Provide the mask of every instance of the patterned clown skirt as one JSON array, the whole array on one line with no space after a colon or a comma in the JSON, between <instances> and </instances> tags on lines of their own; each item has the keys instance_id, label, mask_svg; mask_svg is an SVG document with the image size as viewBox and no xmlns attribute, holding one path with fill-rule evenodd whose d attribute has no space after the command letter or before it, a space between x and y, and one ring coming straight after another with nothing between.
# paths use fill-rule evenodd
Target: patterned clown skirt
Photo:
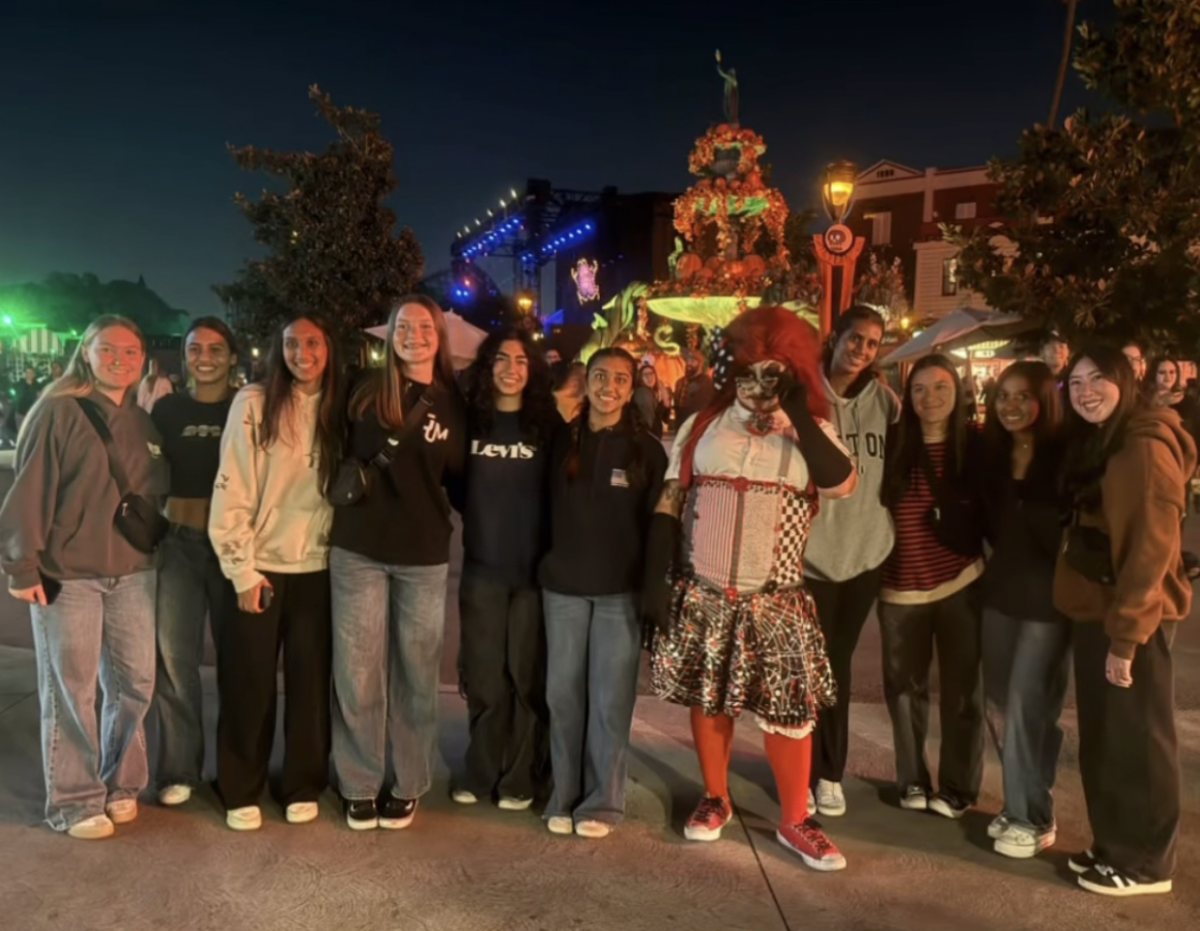
<instances>
[{"instance_id":1,"label":"patterned clown skirt","mask_svg":"<svg viewBox=\"0 0 1200 931\"><path fill-rule=\"evenodd\" d=\"M833 706L836 700L835 683L811 594L802 586L732 598L691 578L676 582L670 632L656 635L652 650L652 682L656 695L674 703L703 709L705 715L725 714L736 718L743 712L755 713L763 729L801 738L811 731L820 709Z\"/></svg>"}]
</instances>

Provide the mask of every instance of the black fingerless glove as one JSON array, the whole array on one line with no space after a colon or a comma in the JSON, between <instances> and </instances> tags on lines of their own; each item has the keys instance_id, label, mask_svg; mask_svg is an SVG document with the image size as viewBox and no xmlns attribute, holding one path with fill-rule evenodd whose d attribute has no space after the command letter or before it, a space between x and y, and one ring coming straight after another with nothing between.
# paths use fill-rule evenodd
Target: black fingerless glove
<instances>
[{"instance_id":1,"label":"black fingerless glove","mask_svg":"<svg viewBox=\"0 0 1200 931\"><path fill-rule=\"evenodd\" d=\"M801 451L807 465L810 477L818 489L829 489L838 487L850 477L853 469L852 461L825 432L812 416L807 404L807 391L804 385L797 381L791 381L781 395L781 407L792 423L797 433Z\"/></svg>"},{"instance_id":2,"label":"black fingerless glove","mask_svg":"<svg viewBox=\"0 0 1200 931\"><path fill-rule=\"evenodd\" d=\"M678 563L682 532L680 519L665 513L655 513L651 519L646 546L645 573L642 591L640 615L644 626L650 635L655 630L664 634L668 631L672 581L670 577L671 567Z\"/></svg>"}]
</instances>

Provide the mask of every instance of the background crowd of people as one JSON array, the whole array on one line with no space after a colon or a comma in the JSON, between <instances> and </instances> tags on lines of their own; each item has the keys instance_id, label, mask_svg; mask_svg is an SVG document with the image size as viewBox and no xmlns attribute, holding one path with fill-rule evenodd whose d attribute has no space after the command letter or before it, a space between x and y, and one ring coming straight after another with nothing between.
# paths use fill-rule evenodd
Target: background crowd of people
<instances>
[{"instance_id":1,"label":"background crowd of people","mask_svg":"<svg viewBox=\"0 0 1200 931\"><path fill-rule=\"evenodd\" d=\"M1170 646L1193 595L1181 539L1200 413L1172 359L1146 363L1139 347L1045 340L1040 360L1012 363L986 388L982 430L954 361L936 353L913 364L897 397L876 371L885 321L867 306L843 313L823 347L812 328L784 308L760 307L733 320L714 349L714 370L694 352L674 393L623 348L601 349L582 364L550 364L523 329L493 333L465 374L453 372L444 313L432 299L413 295L391 310L382 366L356 370L344 364L339 333L318 313L297 314L273 334L260 380L235 392L238 343L222 320L196 319L183 341L187 387L177 392L147 359L144 337L128 319L104 316L92 323L63 374L22 396L15 482L0 512L0 554L11 594L32 606L49 826L78 838L100 839L137 817L139 796L153 780L160 805L183 806L204 783L200 673L207 623L217 647L216 791L231 830L258 830L268 789L290 824L313 822L332 774L350 830L406 828L433 784L452 511L464 522L459 683L468 705L470 744L449 789L454 801L524 812L540 798L548 831L600 839L621 822L640 653L649 649L655 693L688 708L704 791L683 832L690 841L716 841L733 814L727 775L736 719L757 721L782 803L777 840L817 871L845 869L846 859L815 818L845 815L852 656L872 607L878 609L899 806L957 819L978 803L988 736L1003 760L1004 807L988 828L998 854L1032 858L1057 840L1053 799L1070 665L1074 664L1083 781L1094 845L1070 860L1083 889L1115 896L1170 891L1181 805ZM941 739L936 781L927 757L931 667L937 649ZM283 772L269 779L281 655L284 675ZM147 760L145 722L159 729L157 760Z\"/></svg>"}]
</instances>

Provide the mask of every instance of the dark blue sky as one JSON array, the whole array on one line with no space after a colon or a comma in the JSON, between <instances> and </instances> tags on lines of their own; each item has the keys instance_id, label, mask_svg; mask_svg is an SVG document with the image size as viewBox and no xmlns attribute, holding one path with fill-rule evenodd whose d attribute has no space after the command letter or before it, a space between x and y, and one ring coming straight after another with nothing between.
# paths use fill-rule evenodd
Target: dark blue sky
<instances>
[{"instance_id":1,"label":"dark blue sky","mask_svg":"<svg viewBox=\"0 0 1200 931\"><path fill-rule=\"evenodd\" d=\"M579 189L680 190L690 182L685 162L693 139L720 118L721 83L714 70L714 47L738 70L742 89L742 122L766 136L775 182L794 205L816 201L816 177L823 163L845 156L865 166L886 157L916 167L969 165L1012 152L1022 127L1046 118L1059 58L1064 10L1061 0L636 0L467 2L411 0L192 0L188 2L7 0L0 6L0 283L35 279L56 270L135 279L140 274L171 303L197 313L220 311L209 285L229 280L255 247L231 195L261 190L262 180L236 171L224 144L317 149L327 140L305 94L317 82L340 103L378 110L395 149L400 189L393 206L422 240L429 271L446 265L453 233L530 176ZM1070 77L1068 110L1084 99L1080 82ZM1109 4L1095 1L1081 9L1092 16Z\"/></svg>"}]
</instances>

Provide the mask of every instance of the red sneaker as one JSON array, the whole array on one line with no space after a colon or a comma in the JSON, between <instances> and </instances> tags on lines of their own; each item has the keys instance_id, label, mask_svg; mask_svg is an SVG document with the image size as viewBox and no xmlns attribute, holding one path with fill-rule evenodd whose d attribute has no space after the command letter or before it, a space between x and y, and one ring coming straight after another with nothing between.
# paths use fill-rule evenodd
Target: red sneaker
<instances>
[{"instance_id":1,"label":"red sneaker","mask_svg":"<svg viewBox=\"0 0 1200 931\"><path fill-rule=\"evenodd\" d=\"M730 822L732 815L731 807L726 799L704 796L686 823L684 833L687 840L709 842L719 840L722 829Z\"/></svg>"},{"instance_id":2,"label":"red sneaker","mask_svg":"<svg viewBox=\"0 0 1200 931\"><path fill-rule=\"evenodd\" d=\"M813 818L808 818L802 823L791 825L780 825L776 833L777 840L785 847L798 854L810 868L820 871L836 871L845 869L847 865L846 859Z\"/></svg>"}]
</instances>

